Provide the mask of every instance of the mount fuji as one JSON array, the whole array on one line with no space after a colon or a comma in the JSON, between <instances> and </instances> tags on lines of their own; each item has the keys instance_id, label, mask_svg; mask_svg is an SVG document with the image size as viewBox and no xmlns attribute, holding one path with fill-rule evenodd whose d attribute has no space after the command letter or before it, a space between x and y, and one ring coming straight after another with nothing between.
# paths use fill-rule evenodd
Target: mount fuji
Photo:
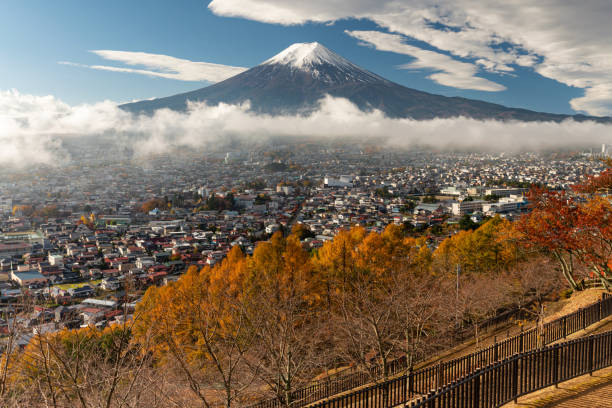
<instances>
[{"instance_id":1,"label":"mount fuji","mask_svg":"<svg viewBox=\"0 0 612 408\"><path fill-rule=\"evenodd\" d=\"M446 97L411 89L385 79L356 65L317 42L295 44L257 66L223 81L201 89L172 96L121 105L122 109L135 113L150 114L159 109L166 108L179 111L186 111L188 102L206 102L209 106L221 103L236 104L250 101L250 109L255 112L274 115L291 114L306 114L317 109L321 99L327 95L348 99L363 111L380 110L389 117L423 120L436 118L463 117L482 119L531 121L561 121L570 117L578 121L591 120L610 123L612 118L598 118L581 115L566 115L536 112L518 108L511 108L496 104L458 97Z\"/></svg>"}]
</instances>

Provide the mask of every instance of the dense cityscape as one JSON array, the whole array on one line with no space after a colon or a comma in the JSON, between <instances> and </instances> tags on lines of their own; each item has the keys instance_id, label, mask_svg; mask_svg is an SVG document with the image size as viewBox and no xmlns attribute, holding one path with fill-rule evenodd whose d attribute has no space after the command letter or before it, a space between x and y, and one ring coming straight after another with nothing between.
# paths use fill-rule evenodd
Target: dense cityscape
<instances>
[{"instance_id":1,"label":"dense cityscape","mask_svg":"<svg viewBox=\"0 0 612 408\"><path fill-rule=\"evenodd\" d=\"M477 224L495 215L512 220L528 209L525 194L532 184L561 190L605 168L603 163L588 153L525 153L513 155L485 153L439 153L423 151L395 151L334 145L304 144L299 155L288 145L266 150L191 154L189 160L171 155L152 157L145 160L114 160L102 152L94 152L65 166L40 168L26 172L13 169L4 174L5 182L0 184L1 204L0 266L3 278L2 300L19 299L24 291L64 306L43 310L31 317L35 322L45 321L44 330L59 330L66 324L103 326L123 315L115 310L129 277L141 288L174 280L192 264L215 266L236 244L250 255L258 243L277 231L290 231L295 224L303 224L308 232L301 242L306 249L317 249L341 230L360 225L369 231L382 232L388 224L397 224L429 237L428 245L433 249L454 230L445 227L467 221ZM132 307L139 298L133 293L130 300Z\"/></svg>"}]
</instances>

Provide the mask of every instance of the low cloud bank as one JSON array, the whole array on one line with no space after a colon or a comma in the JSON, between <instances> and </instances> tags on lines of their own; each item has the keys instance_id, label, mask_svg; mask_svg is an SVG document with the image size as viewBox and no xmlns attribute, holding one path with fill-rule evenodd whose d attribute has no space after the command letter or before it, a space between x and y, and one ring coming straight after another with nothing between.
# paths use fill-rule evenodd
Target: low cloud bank
<instances>
[{"instance_id":1,"label":"low cloud bank","mask_svg":"<svg viewBox=\"0 0 612 408\"><path fill-rule=\"evenodd\" d=\"M109 142L131 147L136 155L144 156L164 152L179 146L199 148L229 141L261 141L271 137L300 138L353 138L357 141L378 140L390 147L405 148L416 146L440 149L455 149L501 151L510 152L524 150L557 149L577 147L581 148L612 142L612 126L590 122L565 121L561 123L480 121L466 118L438 119L423 121L387 118L380 111L362 112L348 100L329 97L322 99L319 110L307 116L280 116L258 115L250 111L248 104L208 106L204 104L191 104L187 112L160 110L152 116L134 115L117 108L116 103L109 101L71 106L51 96L26 95L13 90L0 92L0 165L62 164L69 160L69 154L63 147L62 141L102 135Z\"/></svg>"}]
</instances>

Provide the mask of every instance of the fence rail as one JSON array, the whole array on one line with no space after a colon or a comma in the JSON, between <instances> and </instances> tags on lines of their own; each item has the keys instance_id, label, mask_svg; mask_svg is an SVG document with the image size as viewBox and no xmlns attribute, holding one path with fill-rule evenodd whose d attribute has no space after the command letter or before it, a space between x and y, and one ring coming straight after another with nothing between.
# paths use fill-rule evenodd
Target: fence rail
<instances>
[{"instance_id":1,"label":"fence rail","mask_svg":"<svg viewBox=\"0 0 612 408\"><path fill-rule=\"evenodd\" d=\"M388 392L395 398L405 398L412 399L418 396L427 394L431 390L440 388L481 368L505 359L513 355L537 349L566 337L612 315L612 296L604 293L601 300L593 304L545 324L542 329L533 328L499 342L489 347L459 358L415 371L409 371L405 357L401 357L391 362L388 371L391 377L406 373L401 377L383 382L337 397L332 396L372 383L372 378L381 378L380 368L377 367L373 373L356 372L328 381L322 381L294 391L291 395L291 408L300 408L328 398L328 400L313 406L336 408L347 407L355 403L359 406L360 401L386 400ZM247 408L279 408L285 405L278 399L267 399L250 406ZM406 377L407 385L402 394L399 390L402 386L397 382ZM348 405L335 405L349 397L352 402Z\"/></svg>"},{"instance_id":2,"label":"fence rail","mask_svg":"<svg viewBox=\"0 0 612 408\"><path fill-rule=\"evenodd\" d=\"M446 407L477 408L498 407L519 397L559 383L612 365L612 330L608 332L546 347L539 350L522 353L480 369L464 378L405 405L407 407L439 408ZM395 405L370 405L371 408L392 406L403 404L407 401L400 401L389 399Z\"/></svg>"},{"instance_id":3,"label":"fence rail","mask_svg":"<svg viewBox=\"0 0 612 408\"><path fill-rule=\"evenodd\" d=\"M496 407L522 396L538 390L612 365L612 330L604 333L566 342L519 354L479 369L460 379L416 397L410 392L414 390L414 378L409 375L405 375L375 386L371 386L355 392L313 405L312 408L385 408L401 406L415 408L448 408L452 407L471 408L483 408Z\"/></svg>"}]
</instances>

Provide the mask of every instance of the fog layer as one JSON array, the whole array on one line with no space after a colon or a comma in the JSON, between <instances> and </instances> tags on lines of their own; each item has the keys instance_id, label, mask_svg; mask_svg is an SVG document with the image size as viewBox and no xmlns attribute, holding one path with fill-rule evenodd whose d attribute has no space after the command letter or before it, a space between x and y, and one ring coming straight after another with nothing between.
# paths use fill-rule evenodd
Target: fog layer
<instances>
[{"instance_id":1,"label":"fog layer","mask_svg":"<svg viewBox=\"0 0 612 408\"><path fill-rule=\"evenodd\" d=\"M211 146L231 140L260 141L270 137L299 138L353 138L357 141L378 140L389 147L408 148L415 145L439 149L462 149L512 152L522 150L584 148L612 142L612 126L590 122L565 121L561 123L482 121L464 118L440 119L421 121L387 118L380 111L362 112L348 100L330 97L322 98L319 110L306 116L287 115L283 116L258 115L250 111L248 104L236 105L221 104L214 106L198 103L191 104L187 112L164 110L157 111L153 116L133 115L118 108L116 103L109 101L71 106L51 96L34 96L13 91L0 91L0 165L61 164L71 159L61 144L64 139L76 140L87 137L104 136L109 142L130 146L137 156L161 153L180 146L199 148Z\"/></svg>"}]
</instances>

